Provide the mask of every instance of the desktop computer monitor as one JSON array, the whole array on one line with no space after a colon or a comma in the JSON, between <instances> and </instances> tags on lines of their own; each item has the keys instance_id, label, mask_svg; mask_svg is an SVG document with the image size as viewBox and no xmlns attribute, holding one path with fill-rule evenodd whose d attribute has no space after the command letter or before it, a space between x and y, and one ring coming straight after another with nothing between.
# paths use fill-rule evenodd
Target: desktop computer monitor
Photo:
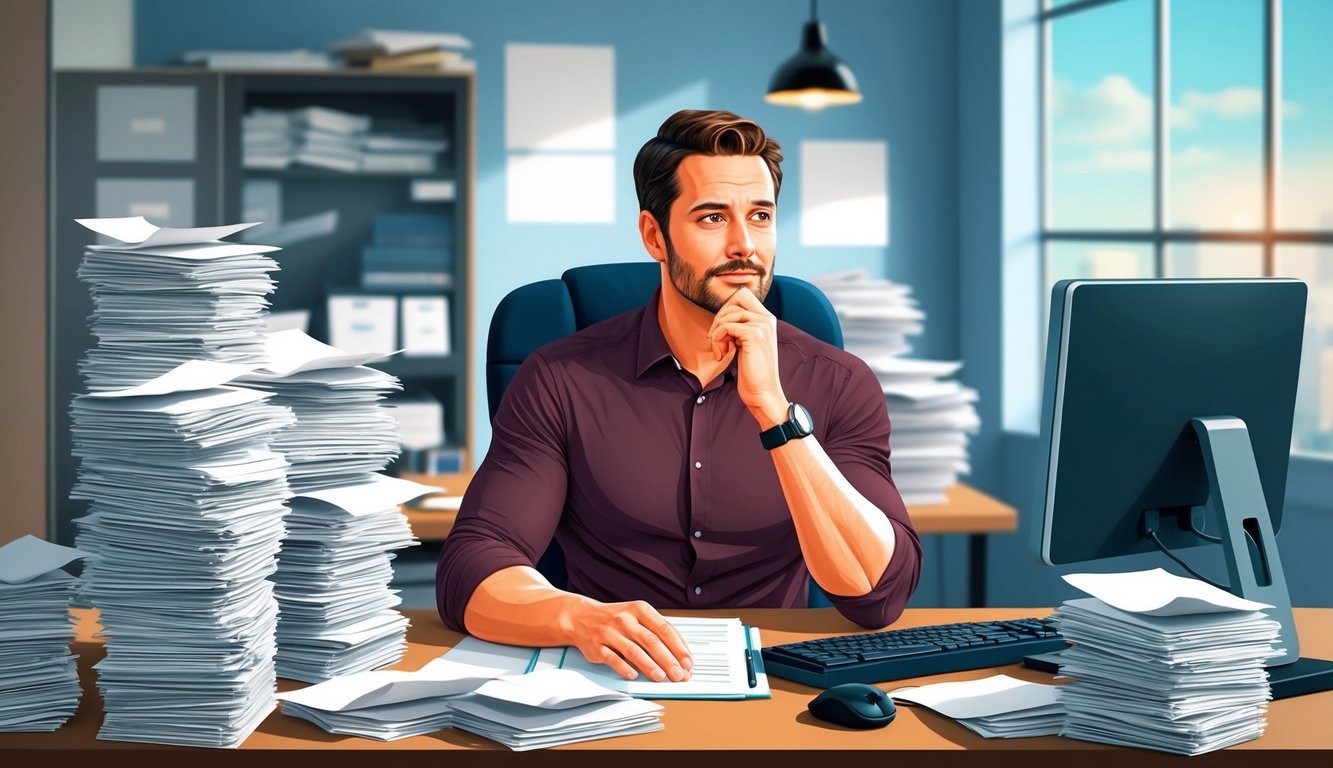
<instances>
[{"instance_id":1,"label":"desktop computer monitor","mask_svg":"<svg viewBox=\"0 0 1333 768\"><path fill-rule=\"evenodd\" d=\"M1053 287L1047 347L1041 431L1040 489L1043 517L1038 541L1041 560L1055 566L1158 550L1185 565L1175 550L1202 545L1222 546L1229 579L1225 587L1243 597L1276 606L1268 613L1282 624L1280 643L1287 653L1273 662L1279 666L1298 661L1299 645L1274 534L1281 523L1307 296L1306 284L1292 279L1148 279L1140 280L1062 280Z\"/></svg>"}]
</instances>

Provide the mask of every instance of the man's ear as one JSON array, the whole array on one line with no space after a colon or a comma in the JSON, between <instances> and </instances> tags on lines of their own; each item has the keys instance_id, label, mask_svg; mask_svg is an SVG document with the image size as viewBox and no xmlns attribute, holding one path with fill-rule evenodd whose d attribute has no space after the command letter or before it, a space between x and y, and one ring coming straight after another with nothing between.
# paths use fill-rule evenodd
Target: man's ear
<instances>
[{"instance_id":1,"label":"man's ear","mask_svg":"<svg viewBox=\"0 0 1333 768\"><path fill-rule=\"evenodd\" d=\"M641 238L645 248L651 257L659 263L664 263L667 257L664 233L653 215L648 210L641 210L638 223Z\"/></svg>"}]
</instances>

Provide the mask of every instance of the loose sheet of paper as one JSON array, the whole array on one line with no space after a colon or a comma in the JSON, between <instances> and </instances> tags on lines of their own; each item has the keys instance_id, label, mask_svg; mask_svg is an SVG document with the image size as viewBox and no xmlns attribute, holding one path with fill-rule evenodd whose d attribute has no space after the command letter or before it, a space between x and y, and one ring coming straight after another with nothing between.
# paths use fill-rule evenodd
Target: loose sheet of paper
<instances>
[{"instance_id":1,"label":"loose sheet of paper","mask_svg":"<svg viewBox=\"0 0 1333 768\"><path fill-rule=\"evenodd\" d=\"M427 698L460 694L475 690L483 683L504 674L500 669L470 665L438 657L416 672L396 671L371 671L340 677L302 689L277 695L279 699L326 711L337 712Z\"/></svg>"},{"instance_id":2,"label":"loose sheet of paper","mask_svg":"<svg viewBox=\"0 0 1333 768\"><path fill-rule=\"evenodd\" d=\"M204 360L189 360L164 374L137 386L126 389L91 393L89 397L109 398L163 395L181 392L211 389L232 381L253 370L253 366Z\"/></svg>"},{"instance_id":3,"label":"loose sheet of paper","mask_svg":"<svg viewBox=\"0 0 1333 768\"><path fill-rule=\"evenodd\" d=\"M202 243L221 239L256 225L261 222L244 223L212 227L181 228L159 227L150 223L142 216L131 217L76 219L78 223L91 230L124 243L120 248L141 248Z\"/></svg>"},{"instance_id":4,"label":"loose sheet of paper","mask_svg":"<svg viewBox=\"0 0 1333 768\"><path fill-rule=\"evenodd\" d=\"M252 376L259 379L282 378L293 374L314 370L357 366L397 353L390 350L375 352L349 353L319 341L307 335L304 331L292 329L268 334L265 343L269 362Z\"/></svg>"},{"instance_id":5,"label":"loose sheet of paper","mask_svg":"<svg viewBox=\"0 0 1333 768\"><path fill-rule=\"evenodd\" d=\"M302 497L315 499L338 507L355 516L368 514L396 506L428 493L437 493L444 489L375 473L367 482L297 494Z\"/></svg>"},{"instance_id":6,"label":"loose sheet of paper","mask_svg":"<svg viewBox=\"0 0 1333 768\"><path fill-rule=\"evenodd\" d=\"M1142 571L1104 574L1085 573L1064 575L1064 581L1112 606L1128 612L1157 616L1172 616L1233 611L1254 611L1273 606L1245 599L1196 579L1182 577L1171 574L1160 568Z\"/></svg>"},{"instance_id":7,"label":"loose sheet of paper","mask_svg":"<svg viewBox=\"0 0 1333 768\"><path fill-rule=\"evenodd\" d=\"M86 553L81 550L51 543L31 535L26 535L12 541L0 548L0 581L11 584L25 583L77 560L86 557Z\"/></svg>"},{"instance_id":8,"label":"loose sheet of paper","mask_svg":"<svg viewBox=\"0 0 1333 768\"><path fill-rule=\"evenodd\" d=\"M596 702L617 700L630 698L628 694L611 690L596 683L577 671L566 669L544 669L521 675L507 675L488 681L475 690L475 695L545 709L566 709Z\"/></svg>"},{"instance_id":9,"label":"loose sheet of paper","mask_svg":"<svg viewBox=\"0 0 1333 768\"><path fill-rule=\"evenodd\" d=\"M1038 684L1024 681L1000 674L976 680L940 683L900 688L888 692L891 698L927 707L952 719L962 719L992 716L1058 704L1057 691L1059 686Z\"/></svg>"}]
</instances>

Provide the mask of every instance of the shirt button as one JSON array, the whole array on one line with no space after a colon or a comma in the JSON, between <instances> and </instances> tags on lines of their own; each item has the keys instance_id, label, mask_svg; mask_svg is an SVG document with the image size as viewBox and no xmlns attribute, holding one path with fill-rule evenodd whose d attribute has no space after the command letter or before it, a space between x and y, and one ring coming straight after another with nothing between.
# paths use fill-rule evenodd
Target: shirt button
<instances>
[{"instance_id":1,"label":"shirt button","mask_svg":"<svg viewBox=\"0 0 1333 768\"><path fill-rule=\"evenodd\" d=\"M695 465L694 465L696 469L700 469L703 467L702 466L701 462L697 461L696 460Z\"/></svg>"},{"instance_id":2,"label":"shirt button","mask_svg":"<svg viewBox=\"0 0 1333 768\"><path fill-rule=\"evenodd\" d=\"M702 591L702 588L698 586L697 585L694 589L694 594L696 595L700 595Z\"/></svg>"},{"instance_id":3,"label":"shirt button","mask_svg":"<svg viewBox=\"0 0 1333 768\"><path fill-rule=\"evenodd\" d=\"M696 538L700 538L702 536L702 532L697 530L693 532L693 536Z\"/></svg>"},{"instance_id":4,"label":"shirt button","mask_svg":"<svg viewBox=\"0 0 1333 768\"><path fill-rule=\"evenodd\" d=\"M706 396L701 394L697 399L696 402L698 404L703 404L706 398Z\"/></svg>"}]
</instances>

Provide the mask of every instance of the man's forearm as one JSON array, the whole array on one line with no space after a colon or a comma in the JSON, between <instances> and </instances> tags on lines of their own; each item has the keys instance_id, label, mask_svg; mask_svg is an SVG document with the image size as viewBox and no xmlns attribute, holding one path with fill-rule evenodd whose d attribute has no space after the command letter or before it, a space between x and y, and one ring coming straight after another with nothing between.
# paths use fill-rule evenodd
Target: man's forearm
<instances>
[{"instance_id":1,"label":"man's forearm","mask_svg":"<svg viewBox=\"0 0 1333 768\"><path fill-rule=\"evenodd\" d=\"M794 522L801 549L811 574L823 589L836 595L857 596L867 594L876 586L892 558L895 547L895 533L889 518L849 483L815 438L811 437L791 441L772 451L775 467Z\"/></svg>"},{"instance_id":2,"label":"man's forearm","mask_svg":"<svg viewBox=\"0 0 1333 768\"><path fill-rule=\"evenodd\" d=\"M571 645L569 618L571 610L581 604L590 602L589 598L554 588L536 569L525 566L511 566L492 573L478 585L467 605L464 616L467 631L474 636L497 643L539 647Z\"/></svg>"}]
</instances>

